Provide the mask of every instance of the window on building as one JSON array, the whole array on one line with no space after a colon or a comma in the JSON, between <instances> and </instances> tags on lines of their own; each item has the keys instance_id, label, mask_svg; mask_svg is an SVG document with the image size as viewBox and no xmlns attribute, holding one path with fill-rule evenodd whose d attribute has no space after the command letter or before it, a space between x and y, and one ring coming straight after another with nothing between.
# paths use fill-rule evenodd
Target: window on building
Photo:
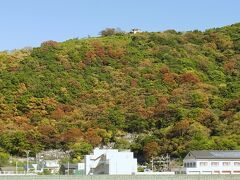
<instances>
[{"instance_id":1,"label":"window on building","mask_svg":"<svg viewBox=\"0 0 240 180\"><path fill-rule=\"evenodd\" d=\"M222 171L222 174L231 174L231 171Z\"/></svg>"},{"instance_id":2,"label":"window on building","mask_svg":"<svg viewBox=\"0 0 240 180\"><path fill-rule=\"evenodd\" d=\"M190 167L193 167L193 163L191 161L189 164Z\"/></svg>"},{"instance_id":3,"label":"window on building","mask_svg":"<svg viewBox=\"0 0 240 180\"><path fill-rule=\"evenodd\" d=\"M187 162L189 163L184 163L184 167L196 167L196 162Z\"/></svg>"},{"instance_id":4,"label":"window on building","mask_svg":"<svg viewBox=\"0 0 240 180\"><path fill-rule=\"evenodd\" d=\"M234 162L234 166L240 166L240 162Z\"/></svg>"},{"instance_id":5,"label":"window on building","mask_svg":"<svg viewBox=\"0 0 240 180\"><path fill-rule=\"evenodd\" d=\"M211 166L219 166L219 162L211 162Z\"/></svg>"},{"instance_id":6,"label":"window on building","mask_svg":"<svg viewBox=\"0 0 240 180\"><path fill-rule=\"evenodd\" d=\"M231 164L231 162L223 162L223 166L230 166Z\"/></svg>"},{"instance_id":7,"label":"window on building","mask_svg":"<svg viewBox=\"0 0 240 180\"><path fill-rule=\"evenodd\" d=\"M200 162L200 166L208 166L208 162Z\"/></svg>"}]
</instances>

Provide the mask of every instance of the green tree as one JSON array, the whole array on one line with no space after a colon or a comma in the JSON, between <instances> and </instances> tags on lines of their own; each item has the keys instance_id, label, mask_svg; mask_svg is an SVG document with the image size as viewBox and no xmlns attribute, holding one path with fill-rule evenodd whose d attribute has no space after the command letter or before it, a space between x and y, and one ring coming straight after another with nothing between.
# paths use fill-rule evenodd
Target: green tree
<instances>
[{"instance_id":1,"label":"green tree","mask_svg":"<svg viewBox=\"0 0 240 180\"><path fill-rule=\"evenodd\" d=\"M69 147L72 151L71 154L72 158L73 158L79 162L80 162L81 159L82 161L83 156L88 154L92 151L93 147L91 144L84 142L77 142L79 143L75 143L69 146Z\"/></svg>"},{"instance_id":2,"label":"green tree","mask_svg":"<svg viewBox=\"0 0 240 180\"><path fill-rule=\"evenodd\" d=\"M2 150L0 148L0 167L1 167L7 164L9 160L10 155Z\"/></svg>"},{"instance_id":3,"label":"green tree","mask_svg":"<svg viewBox=\"0 0 240 180\"><path fill-rule=\"evenodd\" d=\"M101 37L102 36L110 36L118 34L123 34L123 31L119 28L107 28L103 30L100 32Z\"/></svg>"}]
</instances>

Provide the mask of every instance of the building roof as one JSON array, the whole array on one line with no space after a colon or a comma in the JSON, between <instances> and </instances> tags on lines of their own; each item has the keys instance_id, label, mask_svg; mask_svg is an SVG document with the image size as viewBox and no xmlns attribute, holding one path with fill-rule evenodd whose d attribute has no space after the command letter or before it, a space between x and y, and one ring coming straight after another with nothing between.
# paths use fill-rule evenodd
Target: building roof
<instances>
[{"instance_id":1,"label":"building roof","mask_svg":"<svg viewBox=\"0 0 240 180\"><path fill-rule=\"evenodd\" d=\"M78 164L69 164L69 169L78 169ZM63 167L66 169L68 169L68 164L62 164L62 168Z\"/></svg>"},{"instance_id":2,"label":"building roof","mask_svg":"<svg viewBox=\"0 0 240 180\"><path fill-rule=\"evenodd\" d=\"M37 169L36 167L36 170L40 170L44 167L40 164L29 164L28 167L28 169L35 169L34 165L36 165ZM24 169L27 170L27 165L24 165Z\"/></svg>"},{"instance_id":3,"label":"building roof","mask_svg":"<svg viewBox=\"0 0 240 180\"><path fill-rule=\"evenodd\" d=\"M132 31L141 31L141 30L137 28L133 28Z\"/></svg>"},{"instance_id":4,"label":"building roof","mask_svg":"<svg viewBox=\"0 0 240 180\"><path fill-rule=\"evenodd\" d=\"M59 168L60 165L59 164L58 160L45 160L44 163L44 167L47 168Z\"/></svg>"},{"instance_id":5,"label":"building roof","mask_svg":"<svg viewBox=\"0 0 240 180\"><path fill-rule=\"evenodd\" d=\"M199 151L190 151L190 153L185 157L193 155L196 159L240 159L240 151L234 150L223 151L209 150L203 150Z\"/></svg>"}]
</instances>

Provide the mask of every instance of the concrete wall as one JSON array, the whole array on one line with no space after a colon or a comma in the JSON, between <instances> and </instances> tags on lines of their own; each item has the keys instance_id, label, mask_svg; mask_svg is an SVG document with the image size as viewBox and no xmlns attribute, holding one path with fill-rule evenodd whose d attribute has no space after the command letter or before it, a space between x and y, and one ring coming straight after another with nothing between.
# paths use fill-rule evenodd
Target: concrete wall
<instances>
[{"instance_id":1,"label":"concrete wall","mask_svg":"<svg viewBox=\"0 0 240 180\"><path fill-rule=\"evenodd\" d=\"M148 175L142 176L135 175L131 176L115 176L111 175L107 176L103 175L95 176L60 176L54 175L56 176L1 176L0 179L7 180L80 180L129 180L238 180L240 179L240 175L203 175L199 176L187 175L168 175L150 176L146 176Z\"/></svg>"}]
</instances>

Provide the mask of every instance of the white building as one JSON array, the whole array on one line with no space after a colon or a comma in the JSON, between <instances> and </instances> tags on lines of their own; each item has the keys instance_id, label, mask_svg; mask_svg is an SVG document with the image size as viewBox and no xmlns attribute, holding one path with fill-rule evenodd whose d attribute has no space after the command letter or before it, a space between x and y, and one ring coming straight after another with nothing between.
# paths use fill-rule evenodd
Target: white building
<instances>
[{"instance_id":1,"label":"white building","mask_svg":"<svg viewBox=\"0 0 240 180\"><path fill-rule=\"evenodd\" d=\"M134 34L143 32L139 29L135 28L133 29L132 30L130 33Z\"/></svg>"},{"instance_id":2,"label":"white building","mask_svg":"<svg viewBox=\"0 0 240 180\"><path fill-rule=\"evenodd\" d=\"M184 167L182 170L183 173L190 174L240 174L240 151L213 151L209 150L211 151L192 151L187 154L187 156L183 159Z\"/></svg>"},{"instance_id":3,"label":"white building","mask_svg":"<svg viewBox=\"0 0 240 180\"><path fill-rule=\"evenodd\" d=\"M59 169L60 169L60 165L58 160L45 160L44 163L44 169L47 169L48 170L52 173L58 173Z\"/></svg>"},{"instance_id":4,"label":"white building","mask_svg":"<svg viewBox=\"0 0 240 180\"><path fill-rule=\"evenodd\" d=\"M137 159L135 159L132 152L128 151L120 151L120 152L116 149L94 149L93 153L85 156L85 174L88 175L102 174L117 175L127 175L136 174L137 172Z\"/></svg>"}]
</instances>

